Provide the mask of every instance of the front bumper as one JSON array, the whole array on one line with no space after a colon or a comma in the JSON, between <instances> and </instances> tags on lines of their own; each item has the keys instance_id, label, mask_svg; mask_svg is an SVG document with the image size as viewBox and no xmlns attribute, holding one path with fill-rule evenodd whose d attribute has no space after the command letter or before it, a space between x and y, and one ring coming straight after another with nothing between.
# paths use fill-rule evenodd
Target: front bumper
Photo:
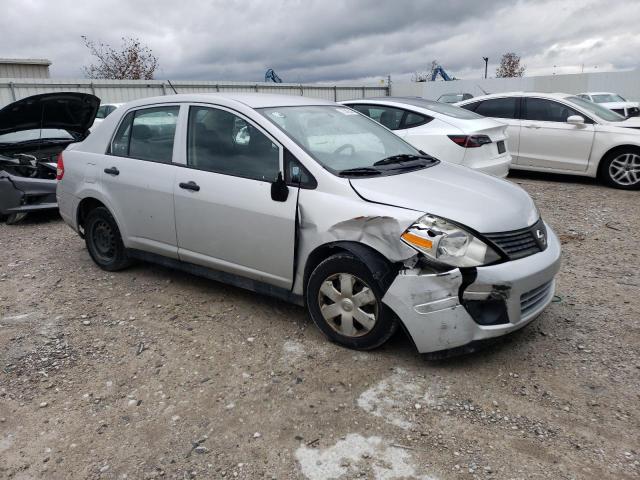
<instances>
[{"instance_id":1,"label":"front bumper","mask_svg":"<svg viewBox=\"0 0 640 480\"><path fill-rule=\"evenodd\" d=\"M537 317L552 300L555 290L555 278L560 266L560 242L547 224L548 246L544 251L524 258L486 267L479 267L474 281L462 289L464 281L462 273L458 268L442 274L422 274L414 269L400 272L383 297L383 302L397 314L420 353L427 353L459 347L476 341L504 335L523 327ZM465 302L485 302L488 312L490 303L498 300L506 306L507 319L504 323L485 325L478 323L460 301Z\"/></svg>"},{"instance_id":2,"label":"front bumper","mask_svg":"<svg viewBox=\"0 0 640 480\"><path fill-rule=\"evenodd\" d=\"M58 207L55 194L57 181L53 180L15 176L3 171L0 174L0 214L4 215L54 209Z\"/></svg>"}]
</instances>

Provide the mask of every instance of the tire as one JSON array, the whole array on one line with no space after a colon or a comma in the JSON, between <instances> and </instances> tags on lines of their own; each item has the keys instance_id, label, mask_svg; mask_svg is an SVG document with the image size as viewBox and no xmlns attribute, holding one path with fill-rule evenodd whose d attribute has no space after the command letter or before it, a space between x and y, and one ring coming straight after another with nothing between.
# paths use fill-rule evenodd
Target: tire
<instances>
[{"instance_id":1,"label":"tire","mask_svg":"<svg viewBox=\"0 0 640 480\"><path fill-rule=\"evenodd\" d=\"M105 207L97 207L89 212L85 221L85 242L90 255L95 263L101 268L108 271L116 271L124 269L130 265L131 261L128 257L115 219Z\"/></svg>"},{"instance_id":2,"label":"tire","mask_svg":"<svg viewBox=\"0 0 640 480\"><path fill-rule=\"evenodd\" d=\"M629 190L635 190L640 189L640 149L628 148L621 149L611 152L604 157L601 163L599 171L599 175L603 182L614 188Z\"/></svg>"},{"instance_id":3,"label":"tire","mask_svg":"<svg viewBox=\"0 0 640 480\"><path fill-rule=\"evenodd\" d=\"M307 307L312 320L323 333L333 342L352 349L361 350L369 350L381 346L394 334L398 327L398 322L393 312L380 301L383 296L382 289L367 266L361 261L349 253L340 253L327 258L314 269L309 278L305 294Z\"/></svg>"},{"instance_id":4,"label":"tire","mask_svg":"<svg viewBox=\"0 0 640 480\"><path fill-rule=\"evenodd\" d=\"M13 225L20 222L22 220L27 216L27 213L23 212L18 212L20 213L13 213L9 214L6 218L6 224L9 225Z\"/></svg>"}]
</instances>

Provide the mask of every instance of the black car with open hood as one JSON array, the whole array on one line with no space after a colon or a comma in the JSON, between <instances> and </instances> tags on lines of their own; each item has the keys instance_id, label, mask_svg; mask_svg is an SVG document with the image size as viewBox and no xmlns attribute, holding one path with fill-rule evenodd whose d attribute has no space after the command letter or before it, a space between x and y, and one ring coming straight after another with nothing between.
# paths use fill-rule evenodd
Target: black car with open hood
<instances>
[{"instance_id":1,"label":"black car with open hood","mask_svg":"<svg viewBox=\"0 0 640 480\"><path fill-rule=\"evenodd\" d=\"M0 216L7 217L7 223L15 223L31 211L57 208L55 195L56 181L56 156L70 144L81 141L88 135L100 104L100 99L94 95L72 92L61 92L36 95L19 100L0 109Z\"/></svg>"}]
</instances>

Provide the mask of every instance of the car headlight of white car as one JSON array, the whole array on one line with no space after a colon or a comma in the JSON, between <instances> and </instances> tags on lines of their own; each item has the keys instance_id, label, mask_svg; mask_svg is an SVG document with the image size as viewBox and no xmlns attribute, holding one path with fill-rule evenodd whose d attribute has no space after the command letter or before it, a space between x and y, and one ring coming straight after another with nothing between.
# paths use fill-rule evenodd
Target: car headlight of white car
<instances>
[{"instance_id":1,"label":"car headlight of white car","mask_svg":"<svg viewBox=\"0 0 640 480\"><path fill-rule=\"evenodd\" d=\"M437 216L427 214L420 218L407 229L401 236L402 241L420 252L432 260L455 267L472 267L490 264L501 259L500 255L487 244L463 228Z\"/></svg>"}]
</instances>

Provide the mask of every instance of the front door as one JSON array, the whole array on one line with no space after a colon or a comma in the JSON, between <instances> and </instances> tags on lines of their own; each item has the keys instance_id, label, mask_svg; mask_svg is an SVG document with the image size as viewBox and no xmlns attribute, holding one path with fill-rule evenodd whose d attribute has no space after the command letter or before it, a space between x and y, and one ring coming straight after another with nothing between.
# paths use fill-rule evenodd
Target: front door
<instances>
[{"instance_id":1,"label":"front door","mask_svg":"<svg viewBox=\"0 0 640 480\"><path fill-rule=\"evenodd\" d=\"M219 107L189 106L186 148L186 166L178 169L174 184L174 196L179 255L181 260L250 278L283 288L292 288L297 193L290 186L287 201L274 201L271 197L271 184L283 169L283 148L265 132L247 119L232 111Z\"/></svg>"},{"instance_id":2,"label":"front door","mask_svg":"<svg viewBox=\"0 0 640 480\"><path fill-rule=\"evenodd\" d=\"M562 103L542 98L528 97L524 99L522 118L522 125L520 134L519 165L566 171L586 171L589 162L594 136L594 123L586 123L578 125L566 123L567 118L574 115L585 116ZM584 122L592 122L587 117Z\"/></svg>"}]
</instances>

